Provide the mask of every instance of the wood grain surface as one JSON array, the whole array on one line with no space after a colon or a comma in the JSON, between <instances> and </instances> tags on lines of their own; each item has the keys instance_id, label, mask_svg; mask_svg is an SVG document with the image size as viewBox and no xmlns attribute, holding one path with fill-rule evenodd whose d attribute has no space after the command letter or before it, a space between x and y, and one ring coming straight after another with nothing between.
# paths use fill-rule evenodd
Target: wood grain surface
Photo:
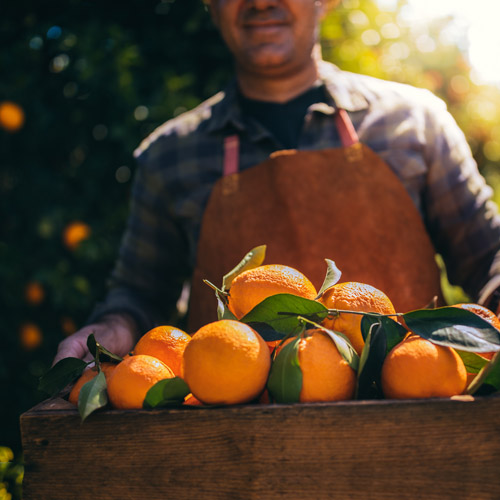
<instances>
[{"instance_id":1,"label":"wood grain surface","mask_svg":"<svg viewBox=\"0 0 500 500\"><path fill-rule=\"evenodd\" d=\"M218 408L190 408L128 411L108 410L95 413L82 424L74 407L60 399L46 401L21 416L21 428L26 465L23 496L24 500L129 499L195 500L216 499L475 499L500 499L500 397L488 397L409 401L363 401L322 404L272 405L252 405Z\"/></svg>"}]
</instances>

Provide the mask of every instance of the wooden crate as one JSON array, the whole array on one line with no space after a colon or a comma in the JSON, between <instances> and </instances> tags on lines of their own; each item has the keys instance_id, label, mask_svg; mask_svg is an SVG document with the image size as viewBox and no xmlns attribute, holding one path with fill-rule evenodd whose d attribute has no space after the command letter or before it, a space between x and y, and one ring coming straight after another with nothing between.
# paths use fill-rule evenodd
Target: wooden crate
<instances>
[{"instance_id":1,"label":"wooden crate","mask_svg":"<svg viewBox=\"0 0 500 500\"><path fill-rule=\"evenodd\" d=\"M251 405L217 408L187 408L146 411L99 411L81 424L76 410L66 400L54 399L44 402L21 416L21 426L26 465L23 496L24 500L172 499L179 500L232 499L419 499L500 499L500 398L496 396L412 401L356 401L325 404L267 405Z\"/></svg>"}]
</instances>

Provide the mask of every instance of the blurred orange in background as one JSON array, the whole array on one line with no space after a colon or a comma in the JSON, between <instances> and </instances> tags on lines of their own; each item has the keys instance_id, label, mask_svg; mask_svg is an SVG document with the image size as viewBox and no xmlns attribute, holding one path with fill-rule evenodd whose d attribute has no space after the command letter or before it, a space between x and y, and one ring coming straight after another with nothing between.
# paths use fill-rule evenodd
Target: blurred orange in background
<instances>
[{"instance_id":1,"label":"blurred orange in background","mask_svg":"<svg viewBox=\"0 0 500 500\"><path fill-rule=\"evenodd\" d=\"M66 226L63 232L63 242L66 247L71 250L76 250L81 242L89 238L91 233L91 229L89 225L84 222L78 221L73 221Z\"/></svg>"},{"instance_id":2,"label":"blurred orange in background","mask_svg":"<svg viewBox=\"0 0 500 500\"><path fill-rule=\"evenodd\" d=\"M77 331L77 327L73 319L69 317L65 316L66 317L62 317L60 322L63 333L68 336L72 334Z\"/></svg>"},{"instance_id":3,"label":"blurred orange in background","mask_svg":"<svg viewBox=\"0 0 500 500\"><path fill-rule=\"evenodd\" d=\"M25 298L26 302L32 305L39 305L44 300L45 296L45 291L41 284L37 281L31 281L26 285L25 290Z\"/></svg>"},{"instance_id":4,"label":"blurred orange in background","mask_svg":"<svg viewBox=\"0 0 500 500\"><path fill-rule=\"evenodd\" d=\"M25 119L25 115L22 107L15 103L10 101L5 101L0 104L0 126L9 132L16 132L20 130L24 124Z\"/></svg>"},{"instance_id":5,"label":"blurred orange in background","mask_svg":"<svg viewBox=\"0 0 500 500\"><path fill-rule=\"evenodd\" d=\"M37 324L31 322L27 322L22 324L19 330L19 339L23 349L28 350L33 350L39 347L43 340L43 335L41 330Z\"/></svg>"}]
</instances>

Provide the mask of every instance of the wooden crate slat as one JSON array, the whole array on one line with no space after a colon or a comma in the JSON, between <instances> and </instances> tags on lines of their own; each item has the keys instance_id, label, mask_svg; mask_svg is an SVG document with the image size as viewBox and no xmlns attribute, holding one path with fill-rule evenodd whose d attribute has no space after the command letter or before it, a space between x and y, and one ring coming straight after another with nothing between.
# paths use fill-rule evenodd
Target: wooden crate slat
<instances>
[{"instance_id":1,"label":"wooden crate slat","mask_svg":"<svg viewBox=\"0 0 500 500\"><path fill-rule=\"evenodd\" d=\"M218 408L188 408L147 411L103 411L93 414L82 425L76 410L59 401L47 402L22 415L21 426L26 464L24 500L47 499L219 499L379 499L500 499L500 397L481 397L419 401L364 401L303 405L252 405Z\"/></svg>"}]
</instances>

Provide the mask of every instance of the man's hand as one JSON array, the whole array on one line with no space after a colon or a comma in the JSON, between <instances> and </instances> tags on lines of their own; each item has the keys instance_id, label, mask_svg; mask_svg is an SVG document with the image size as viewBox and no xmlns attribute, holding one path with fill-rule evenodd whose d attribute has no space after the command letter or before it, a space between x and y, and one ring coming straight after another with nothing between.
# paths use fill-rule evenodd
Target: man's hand
<instances>
[{"instance_id":1,"label":"man's hand","mask_svg":"<svg viewBox=\"0 0 500 500\"><path fill-rule=\"evenodd\" d=\"M138 330L134 321L128 315L114 314L110 314L102 319L99 323L88 325L73 334L65 339L59 344L57 353L53 361L53 365L64 358L71 357L79 358L88 361L92 360L92 356L87 347L87 339L89 335L93 333L97 341L104 347L113 353L122 356L128 353L134 346L138 338Z\"/></svg>"}]
</instances>

